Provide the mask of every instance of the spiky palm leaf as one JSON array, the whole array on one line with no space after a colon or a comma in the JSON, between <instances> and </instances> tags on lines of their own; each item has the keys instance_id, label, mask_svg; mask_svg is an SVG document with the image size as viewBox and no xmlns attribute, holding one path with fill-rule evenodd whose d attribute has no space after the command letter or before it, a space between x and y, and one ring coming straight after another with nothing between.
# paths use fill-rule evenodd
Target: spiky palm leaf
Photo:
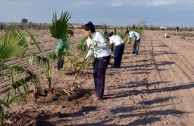
<instances>
[{"instance_id":1,"label":"spiky palm leaf","mask_svg":"<svg viewBox=\"0 0 194 126\"><path fill-rule=\"evenodd\" d=\"M11 58L17 56L19 54L21 54L24 49L23 46L19 46L24 44L21 43L21 42L23 38L23 34L20 33L16 34L16 32L12 30L9 30L3 33L2 34L0 38L0 62Z\"/></svg>"},{"instance_id":2,"label":"spiky palm leaf","mask_svg":"<svg viewBox=\"0 0 194 126\"><path fill-rule=\"evenodd\" d=\"M12 81L11 87L12 85L13 89L18 89L18 91L20 87L23 86L25 90L23 91L27 92L28 86L27 87L27 82L31 81L36 82L33 80L38 80L37 77L33 72L26 68L22 66L17 65L10 67L9 68L9 69L15 72L26 73L27 75L27 76L15 81Z\"/></svg>"},{"instance_id":3,"label":"spiky palm leaf","mask_svg":"<svg viewBox=\"0 0 194 126\"><path fill-rule=\"evenodd\" d=\"M52 70L50 69L52 69L49 58L45 57L43 57L35 55L31 55L29 61L30 65L31 64L35 61L37 64L42 66L45 72L45 75L47 79L47 84L49 89L52 89L52 82L51 84L52 78L52 72L51 74Z\"/></svg>"},{"instance_id":4,"label":"spiky palm leaf","mask_svg":"<svg viewBox=\"0 0 194 126\"><path fill-rule=\"evenodd\" d=\"M80 52L81 55L85 55L84 54L87 49L87 45L86 42L87 36L86 36L84 37L83 37L80 43L77 47L77 48Z\"/></svg>"},{"instance_id":5,"label":"spiky palm leaf","mask_svg":"<svg viewBox=\"0 0 194 126\"><path fill-rule=\"evenodd\" d=\"M18 95L11 98L10 97L10 91L7 96L7 99L5 100L0 99L0 112L1 126L6 126L6 120L4 111L4 107L5 107L9 108L12 103L18 98L23 96L23 94L22 93Z\"/></svg>"},{"instance_id":6,"label":"spiky palm leaf","mask_svg":"<svg viewBox=\"0 0 194 126\"><path fill-rule=\"evenodd\" d=\"M26 50L27 50L29 37L25 35L18 30L11 30L9 29L2 33L0 37L0 73L1 71L0 77L13 77L15 73L13 73L17 71L20 73L26 73L29 75L26 77L24 77L19 80L13 81L12 86L14 89L18 88L27 84L27 82L35 78L36 76L30 71L24 67L22 66L6 66L4 63L5 61L10 59L16 57L16 56L23 57ZM21 92L19 95L10 99L8 94L8 98L6 102L0 99L0 111L1 125L3 126L5 123L4 107L3 106L9 107L9 106L17 97L21 95Z\"/></svg>"},{"instance_id":7,"label":"spiky palm leaf","mask_svg":"<svg viewBox=\"0 0 194 126\"><path fill-rule=\"evenodd\" d=\"M68 23L71 17L72 17L70 13L68 12L63 12L62 11L61 16L58 20L57 18L57 14L55 13L53 14L52 25L50 27L50 31L52 35L52 37L56 38L57 39L62 39L68 36L68 35L71 36L73 35L73 26L69 23Z\"/></svg>"},{"instance_id":8,"label":"spiky palm leaf","mask_svg":"<svg viewBox=\"0 0 194 126\"><path fill-rule=\"evenodd\" d=\"M27 34L28 32L29 38L25 37L28 39L30 38L32 40L33 44L35 44L37 49L38 49L40 53L41 51L41 49L37 41L30 31L27 29L26 30Z\"/></svg>"},{"instance_id":9,"label":"spiky palm leaf","mask_svg":"<svg viewBox=\"0 0 194 126\"><path fill-rule=\"evenodd\" d=\"M50 30L52 37L53 37L59 40L58 46L59 45L60 45L60 49L57 48L58 52L57 50L57 57L60 59L64 57L66 55L62 55L64 54L64 49L68 50L69 48L69 37L73 36L73 25L69 23L70 18L72 17L70 13L66 11L67 12L62 12L60 17L61 18L57 19L57 14L55 13L53 14L52 25L50 26Z\"/></svg>"}]
</instances>

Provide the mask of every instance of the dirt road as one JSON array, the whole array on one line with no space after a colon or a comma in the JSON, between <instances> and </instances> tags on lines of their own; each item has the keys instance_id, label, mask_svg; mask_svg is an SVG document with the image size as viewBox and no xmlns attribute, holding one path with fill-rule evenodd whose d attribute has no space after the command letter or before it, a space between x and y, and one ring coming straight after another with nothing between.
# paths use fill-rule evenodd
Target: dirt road
<instances>
[{"instance_id":1,"label":"dirt road","mask_svg":"<svg viewBox=\"0 0 194 126\"><path fill-rule=\"evenodd\" d=\"M193 126L194 110L194 43L182 39L178 36L170 36L170 38L164 38L163 32L149 31L144 31L143 37L141 41L140 52L138 56L130 54L131 50L129 44L125 49L125 53L122 62L122 67L118 69L109 67L107 71L106 79L105 98L104 100L97 102L93 101L90 97L86 97L71 103L56 102L55 104L36 104L34 103L23 106L23 111L28 112L34 118L33 113L39 113L39 115L35 114L39 121L36 125L46 124L49 126L55 126L71 125L80 126L121 125L138 126L142 125L155 126ZM84 79L81 77L78 78L83 80L85 84L84 88L89 89L93 89L93 79L91 74L90 78Z\"/></svg>"},{"instance_id":2,"label":"dirt road","mask_svg":"<svg viewBox=\"0 0 194 126\"><path fill-rule=\"evenodd\" d=\"M141 51L139 56L128 54L130 47L126 48L122 63L122 68L118 69L113 69L109 68L107 72L106 89L105 96L106 100L95 104L98 110L88 112L85 116L73 118L73 124L80 125L80 124L99 125L126 125L135 126L140 125L163 126L194 126L193 116L194 117L194 69L194 44L186 41L177 36L170 36L170 38L164 38L162 33L157 33L154 31L145 31L142 40L140 49ZM108 75L112 73L114 75Z\"/></svg>"}]
</instances>

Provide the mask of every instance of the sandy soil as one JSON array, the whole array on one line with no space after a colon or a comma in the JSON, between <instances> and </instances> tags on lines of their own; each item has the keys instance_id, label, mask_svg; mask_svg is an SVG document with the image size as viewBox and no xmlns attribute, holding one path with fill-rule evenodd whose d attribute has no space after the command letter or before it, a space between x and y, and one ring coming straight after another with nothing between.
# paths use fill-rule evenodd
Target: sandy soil
<instances>
[{"instance_id":1,"label":"sandy soil","mask_svg":"<svg viewBox=\"0 0 194 126\"><path fill-rule=\"evenodd\" d=\"M87 69L87 74L81 74L78 79L79 81L83 83L83 90L80 97L73 100L68 98L59 88L56 89L54 94L48 94L49 97L45 98L41 98L35 102L30 102L23 104L13 105L12 109L9 113L8 117L12 121L14 126L24 125L35 126L64 126L68 125L81 126L98 126L102 125L106 126L113 125L120 125L139 126L143 125L150 126L193 126L194 124L193 118L194 118L194 52L194 45L193 41L188 41L176 35L170 35L170 38L164 38L164 33L161 31L144 31L142 41L141 39L140 51L139 55L131 55L131 45L127 45L125 48L125 52L122 61L122 67L118 69L114 68L108 67L106 76L105 99L100 101L95 101L90 97L94 87L91 67ZM61 78L56 87L64 87L66 84L66 80L71 80L74 76L66 75ZM74 42L79 42L84 33L80 30L75 32ZM50 41L47 36L42 36L41 41ZM59 76L59 73L55 72L55 76ZM53 47L53 43L49 46L44 47ZM112 58L110 62L114 62Z\"/></svg>"}]
</instances>

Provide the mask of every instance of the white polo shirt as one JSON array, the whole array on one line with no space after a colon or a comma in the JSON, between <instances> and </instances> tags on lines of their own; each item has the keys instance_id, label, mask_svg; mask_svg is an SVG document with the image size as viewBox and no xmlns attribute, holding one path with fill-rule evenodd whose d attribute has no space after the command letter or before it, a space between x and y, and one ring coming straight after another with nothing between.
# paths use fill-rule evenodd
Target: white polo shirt
<instances>
[{"instance_id":1,"label":"white polo shirt","mask_svg":"<svg viewBox=\"0 0 194 126\"><path fill-rule=\"evenodd\" d=\"M93 35L93 37L88 37L87 40L87 45L89 48L89 43L90 39L91 39L96 42L97 42L97 47L93 45L91 46L86 56L86 60L88 58L94 53L94 55L96 58L107 57L105 56L110 56L111 53L108 46L106 42L106 40L102 33L98 32L95 32Z\"/></svg>"},{"instance_id":2,"label":"white polo shirt","mask_svg":"<svg viewBox=\"0 0 194 126\"><path fill-rule=\"evenodd\" d=\"M136 37L136 40L139 40L141 38L140 34L134 31L133 31L129 32L128 40L129 39L130 39L134 37Z\"/></svg>"},{"instance_id":3,"label":"white polo shirt","mask_svg":"<svg viewBox=\"0 0 194 126\"><path fill-rule=\"evenodd\" d=\"M113 35L111 36L109 42L110 40L110 44L116 43L115 44L115 46L117 46L123 43L124 43L124 42L120 36L118 35Z\"/></svg>"}]
</instances>

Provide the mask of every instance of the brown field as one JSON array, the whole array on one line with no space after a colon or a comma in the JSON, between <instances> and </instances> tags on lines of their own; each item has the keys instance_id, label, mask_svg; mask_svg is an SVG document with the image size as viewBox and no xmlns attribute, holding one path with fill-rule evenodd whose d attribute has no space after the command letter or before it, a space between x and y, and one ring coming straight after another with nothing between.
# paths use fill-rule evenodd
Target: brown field
<instances>
[{"instance_id":1,"label":"brown field","mask_svg":"<svg viewBox=\"0 0 194 126\"><path fill-rule=\"evenodd\" d=\"M164 38L164 31L152 31L144 30L140 46L140 52L137 56L131 54L131 45L126 46L122 61L122 67L118 69L108 67L106 75L105 95L105 99L101 101L95 101L90 97L94 88L92 70L90 67L82 71L78 78L78 82L82 83L83 89L79 97L72 99L68 99L64 92L61 91L62 88L67 87L67 81L73 79L74 75L67 75L54 69L53 71L54 83L56 83L55 89L53 94L48 94L47 97L41 97L34 101L34 99L29 96L27 103L25 102L21 102L13 104L7 115L13 126L64 126L68 125L81 126L103 126L120 125L139 126L143 125L150 126L194 126L194 73L194 33L181 31L182 32L177 33L173 31L168 31L169 38ZM45 56L48 52L52 52L56 41L49 35L47 30L34 30L32 32L40 43L40 44L44 51L40 54ZM78 29L74 31L75 35L71 40L74 46L79 43L84 34L83 30ZM29 66L27 57L23 63L26 66L32 70L40 76L43 76L40 68L35 65ZM1 79L1 93L6 86L6 82L10 80ZM15 64L17 60L8 61L8 64ZM110 62L113 63L113 57ZM44 80L40 80L43 84Z\"/></svg>"}]
</instances>

